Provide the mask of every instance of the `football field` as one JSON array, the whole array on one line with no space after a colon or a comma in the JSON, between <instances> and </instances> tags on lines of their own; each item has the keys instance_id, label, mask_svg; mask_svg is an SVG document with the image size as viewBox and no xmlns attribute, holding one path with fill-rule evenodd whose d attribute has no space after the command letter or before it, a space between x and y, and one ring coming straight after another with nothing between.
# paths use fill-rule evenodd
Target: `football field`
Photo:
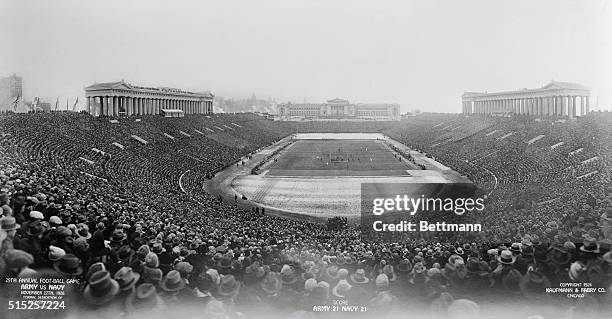
<instances>
[{"instance_id":1,"label":"football field","mask_svg":"<svg viewBox=\"0 0 612 319\"><path fill-rule=\"evenodd\" d=\"M448 183L450 174L452 180L456 178L449 168L442 169L432 164L425 170L404 159L400 161L399 156L387 143L406 152L411 152L419 164L427 164L424 159L431 160L410 150L404 145L378 134L361 135L355 138L356 134L344 133L334 133L316 134L312 133L305 137L293 138L289 137L275 145L260 151L243 166L232 166L214 179L229 189L230 196L244 196L252 203L265 208L269 212L281 215L311 217L324 219L331 216L342 216L357 220L360 212L361 183ZM258 174L251 174L251 168L265 159L267 163ZM282 150L277 154L276 149Z\"/></svg>"},{"instance_id":2,"label":"football field","mask_svg":"<svg viewBox=\"0 0 612 319\"><path fill-rule=\"evenodd\" d=\"M284 176L305 177L324 176L328 177L337 176L410 176L407 170L416 168L412 164L402 160L388 147L380 140L333 140L298 140L281 152L276 161L267 168L266 176Z\"/></svg>"}]
</instances>

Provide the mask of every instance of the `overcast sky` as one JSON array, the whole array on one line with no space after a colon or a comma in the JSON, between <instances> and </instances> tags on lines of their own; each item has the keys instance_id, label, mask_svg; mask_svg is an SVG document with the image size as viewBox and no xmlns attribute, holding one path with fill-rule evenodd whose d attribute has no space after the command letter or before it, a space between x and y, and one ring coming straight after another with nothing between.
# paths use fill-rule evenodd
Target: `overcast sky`
<instances>
[{"instance_id":1,"label":"overcast sky","mask_svg":"<svg viewBox=\"0 0 612 319\"><path fill-rule=\"evenodd\" d=\"M612 108L612 15L609 0L580 1L553 0L547 1L419 1L293 0L213 1L124 0L118 1L48 0L0 0L0 75L16 74L23 76L25 99L37 96L49 101L83 98L83 87L94 83L122 80L139 85L168 86L197 91L210 90L225 97L248 97L254 92L261 98L273 97L280 100L317 102L340 96L355 102L400 102L403 111L419 108L424 111L461 112L461 94L465 91L491 91L541 87L551 80L581 83L591 87L593 104L599 103L601 108Z\"/></svg>"}]
</instances>

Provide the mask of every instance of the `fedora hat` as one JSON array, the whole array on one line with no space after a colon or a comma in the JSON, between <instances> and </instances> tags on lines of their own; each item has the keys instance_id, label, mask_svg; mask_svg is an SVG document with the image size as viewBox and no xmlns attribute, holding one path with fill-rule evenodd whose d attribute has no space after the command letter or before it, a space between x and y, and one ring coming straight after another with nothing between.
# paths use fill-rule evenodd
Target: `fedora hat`
<instances>
[{"instance_id":1,"label":"fedora hat","mask_svg":"<svg viewBox=\"0 0 612 319\"><path fill-rule=\"evenodd\" d=\"M55 262L53 266L56 271L69 275L78 275L82 274L83 270L81 265L81 261L78 257L73 254L66 254L57 261Z\"/></svg>"},{"instance_id":2,"label":"fedora hat","mask_svg":"<svg viewBox=\"0 0 612 319\"><path fill-rule=\"evenodd\" d=\"M516 260L516 256L514 256L510 250L503 250L497 258L498 262L499 262L502 264L510 265L514 263Z\"/></svg>"},{"instance_id":3,"label":"fedora hat","mask_svg":"<svg viewBox=\"0 0 612 319\"><path fill-rule=\"evenodd\" d=\"M174 266L174 270L178 271L181 275L182 278L186 278L192 272L194 267L188 262L183 261L176 263Z\"/></svg>"},{"instance_id":4,"label":"fedora hat","mask_svg":"<svg viewBox=\"0 0 612 319\"><path fill-rule=\"evenodd\" d=\"M77 236L82 237L83 237L88 240L92 237L92 235L89 231L89 227L85 224L81 223L82 224L78 224L77 232Z\"/></svg>"},{"instance_id":5,"label":"fedora hat","mask_svg":"<svg viewBox=\"0 0 612 319\"><path fill-rule=\"evenodd\" d=\"M261 287L263 291L267 293L272 295L278 293L282 287L282 283L280 279L280 274L272 272L269 272L264 279L261 284Z\"/></svg>"},{"instance_id":6,"label":"fedora hat","mask_svg":"<svg viewBox=\"0 0 612 319\"><path fill-rule=\"evenodd\" d=\"M354 273L350 275L350 280L355 284L365 284L369 283L369 278L367 278L365 274L365 270L362 268L358 269L354 272Z\"/></svg>"},{"instance_id":7,"label":"fedora hat","mask_svg":"<svg viewBox=\"0 0 612 319\"><path fill-rule=\"evenodd\" d=\"M160 286L164 291L171 292L176 292L184 288L185 287L185 283L184 279L182 279L179 272L175 270L170 270L163 279L160 285Z\"/></svg>"},{"instance_id":8,"label":"fedora hat","mask_svg":"<svg viewBox=\"0 0 612 319\"><path fill-rule=\"evenodd\" d=\"M214 284L213 280L211 276L205 272L201 272L193 281L194 286L201 292L209 292L214 288Z\"/></svg>"},{"instance_id":9,"label":"fedora hat","mask_svg":"<svg viewBox=\"0 0 612 319\"><path fill-rule=\"evenodd\" d=\"M111 278L109 272L105 270L99 271L93 274L83 292L83 296L88 303L95 305L102 305L112 300L119 290L119 284L115 280Z\"/></svg>"},{"instance_id":10,"label":"fedora hat","mask_svg":"<svg viewBox=\"0 0 612 319\"><path fill-rule=\"evenodd\" d=\"M90 266L85 276L85 280L89 280L93 274L99 271L106 270L106 267L104 263L100 262L96 262Z\"/></svg>"},{"instance_id":11,"label":"fedora hat","mask_svg":"<svg viewBox=\"0 0 612 319\"><path fill-rule=\"evenodd\" d=\"M221 278L221 281L218 290L219 295L220 295L224 297L230 297L236 295L238 292L240 287L240 283L237 281L233 275L226 275Z\"/></svg>"},{"instance_id":12,"label":"fedora hat","mask_svg":"<svg viewBox=\"0 0 612 319\"><path fill-rule=\"evenodd\" d=\"M152 283L156 284L160 282L162 279L163 275L162 271L158 268L153 268L145 266L143 268L142 275L143 281L147 283Z\"/></svg>"},{"instance_id":13,"label":"fedora hat","mask_svg":"<svg viewBox=\"0 0 612 319\"><path fill-rule=\"evenodd\" d=\"M133 271L131 267L122 267L117 271L113 277L118 282L119 286L122 291L128 290L134 287L136 283L140 278L140 274Z\"/></svg>"},{"instance_id":14,"label":"fedora hat","mask_svg":"<svg viewBox=\"0 0 612 319\"><path fill-rule=\"evenodd\" d=\"M583 242L583 244L580 248L581 251L587 253L591 253L596 254L600 252L600 245L596 240L596 239L589 236L590 237L585 238Z\"/></svg>"},{"instance_id":15,"label":"fedora hat","mask_svg":"<svg viewBox=\"0 0 612 319\"><path fill-rule=\"evenodd\" d=\"M146 310L155 309L163 306L163 300L160 298L154 285L150 283L142 283L136 287L136 288L126 299L125 305L128 312L135 313L141 310Z\"/></svg>"},{"instance_id":16,"label":"fedora hat","mask_svg":"<svg viewBox=\"0 0 612 319\"><path fill-rule=\"evenodd\" d=\"M6 231L15 230L20 229L20 225L16 223L16 219L14 217L10 216L6 216L2 218L0 218L0 229Z\"/></svg>"}]
</instances>

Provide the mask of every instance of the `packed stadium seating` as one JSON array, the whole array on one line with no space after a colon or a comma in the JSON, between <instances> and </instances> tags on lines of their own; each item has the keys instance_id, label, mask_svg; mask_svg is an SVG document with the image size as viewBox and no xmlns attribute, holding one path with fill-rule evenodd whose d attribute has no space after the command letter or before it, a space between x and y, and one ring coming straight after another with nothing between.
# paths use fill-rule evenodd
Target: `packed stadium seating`
<instances>
[{"instance_id":1,"label":"packed stadium seating","mask_svg":"<svg viewBox=\"0 0 612 319\"><path fill-rule=\"evenodd\" d=\"M491 291L531 301L545 296L543 285L571 281L591 282L605 288L611 284L612 195L611 168L612 154L612 116L608 113L594 113L576 120L537 119L519 116L511 118L441 114L424 114L395 122L274 122L252 114L194 115L171 119L153 116L120 119L115 123L85 114L55 112L49 113L0 115L0 203L3 213L0 241L0 272L6 277L53 271L67 278L80 278L79 293L69 296L74 308L85 311L105 309L113 316L147 314L146 309L134 310L136 302L131 296L150 288L157 297L147 309L160 310L200 303L206 310L186 310L189 315L209 317L221 313L233 318L243 314L264 314L271 309L284 315L335 299L369 307L369 311L384 314L413 306L432 305L432 311L446 311L452 300L466 297L484 303ZM485 230L481 233L452 235L444 239L412 238L400 243L361 243L357 225L330 228L326 225L280 218L237 207L235 198L218 198L206 193L201 186L214 173L265 146L295 132L381 132L470 177L487 195L486 211L476 217ZM120 292L99 291L90 294L106 270L121 288ZM609 296L604 295L584 307L609 308ZM563 305L567 299L548 296L550 304ZM0 298L11 299L10 289L0 289ZM133 283L125 276L132 271L137 274ZM70 270L65 266L76 258L78 264Z\"/></svg>"}]
</instances>

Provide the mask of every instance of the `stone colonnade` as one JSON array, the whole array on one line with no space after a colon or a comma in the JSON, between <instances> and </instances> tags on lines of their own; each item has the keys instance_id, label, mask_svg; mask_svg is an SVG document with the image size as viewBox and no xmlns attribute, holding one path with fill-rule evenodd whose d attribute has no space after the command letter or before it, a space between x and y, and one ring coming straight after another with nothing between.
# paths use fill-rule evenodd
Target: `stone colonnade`
<instances>
[{"instance_id":1,"label":"stone colonnade","mask_svg":"<svg viewBox=\"0 0 612 319\"><path fill-rule=\"evenodd\" d=\"M590 106L589 99L590 93L588 88L577 84L562 82L551 82L551 83L539 89L527 89L515 91L492 93L485 93L467 92L462 95L462 113L467 114L488 114L492 115L515 114L561 116L565 116L572 117L585 115L590 112Z\"/></svg>"},{"instance_id":2,"label":"stone colonnade","mask_svg":"<svg viewBox=\"0 0 612 319\"><path fill-rule=\"evenodd\" d=\"M103 116L111 116L154 115L161 114L162 109L177 109L181 110L186 114L209 114L213 113L213 100L214 96L210 93L196 93L184 91L178 89L164 88L154 88L134 86L123 81L117 82L95 84L85 88L87 112L94 115Z\"/></svg>"},{"instance_id":3,"label":"stone colonnade","mask_svg":"<svg viewBox=\"0 0 612 319\"><path fill-rule=\"evenodd\" d=\"M179 109L185 112L185 114L208 114L212 113L212 101L206 101L198 99L174 98L156 98L129 96L87 96L87 112L97 115L106 116L120 116L143 115L160 114L162 109Z\"/></svg>"},{"instance_id":4,"label":"stone colonnade","mask_svg":"<svg viewBox=\"0 0 612 319\"><path fill-rule=\"evenodd\" d=\"M463 114L470 114L474 113L480 114L512 113L516 114L547 115L570 116L584 115L590 112L589 96L546 96L548 97L516 98L492 99L469 101L463 101Z\"/></svg>"}]
</instances>

